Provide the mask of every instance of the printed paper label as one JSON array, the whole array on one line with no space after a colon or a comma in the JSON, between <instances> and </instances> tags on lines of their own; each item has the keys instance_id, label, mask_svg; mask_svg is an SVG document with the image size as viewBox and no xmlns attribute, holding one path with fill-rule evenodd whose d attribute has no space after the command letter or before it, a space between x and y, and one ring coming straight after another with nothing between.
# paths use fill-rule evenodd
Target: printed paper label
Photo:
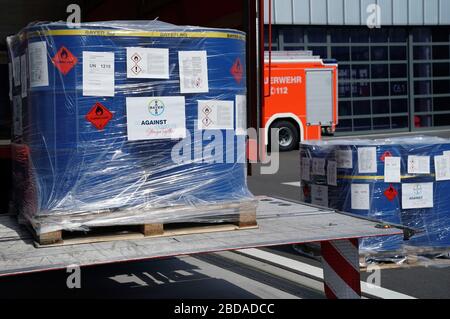
<instances>
[{"instance_id":1,"label":"printed paper label","mask_svg":"<svg viewBox=\"0 0 450 319\"><path fill-rule=\"evenodd\" d=\"M328 207L329 206L328 195L328 188L327 186L315 185L311 185L311 201L313 205L317 205L319 206Z\"/></svg>"},{"instance_id":2,"label":"printed paper label","mask_svg":"<svg viewBox=\"0 0 450 319\"><path fill-rule=\"evenodd\" d=\"M384 179L386 183L401 183L401 158L399 157L385 157L384 163L385 161Z\"/></svg>"},{"instance_id":3,"label":"printed paper label","mask_svg":"<svg viewBox=\"0 0 450 319\"><path fill-rule=\"evenodd\" d=\"M22 55L21 58L21 94L22 98L26 98L27 96L27 57L26 55Z\"/></svg>"},{"instance_id":4,"label":"printed paper label","mask_svg":"<svg viewBox=\"0 0 450 319\"><path fill-rule=\"evenodd\" d=\"M313 158L312 163L312 173L313 175L324 176L326 175L325 168L326 161L325 159L317 158Z\"/></svg>"},{"instance_id":5,"label":"printed paper label","mask_svg":"<svg viewBox=\"0 0 450 319\"><path fill-rule=\"evenodd\" d=\"M435 167L435 171L436 181L443 181L450 180L450 159L448 156L444 155L442 156L436 156L434 157Z\"/></svg>"},{"instance_id":6,"label":"printed paper label","mask_svg":"<svg viewBox=\"0 0 450 319\"><path fill-rule=\"evenodd\" d=\"M185 97L128 97L126 100L127 114L127 120L128 140L132 141L145 140L170 139L180 139L186 137L186 126L185 101Z\"/></svg>"},{"instance_id":7,"label":"printed paper label","mask_svg":"<svg viewBox=\"0 0 450 319\"><path fill-rule=\"evenodd\" d=\"M114 97L115 93L115 77L114 52L91 52L83 51L83 96L90 96Z\"/></svg>"},{"instance_id":8,"label":"printed paper label","mask_svg":"<svg viewBox=\"0 0 450 319\"><path fill-rule=\"evenodd\" d=\"M232 101L206 100L204 101L198 100L198 130L217 130L221 129L228 130L226 129L234 130L234 102Z\"/></svg>"},{"instance_id":9,"label":"printed paper label","mask_svg":"<svg viewBox=\"0 0 450 319\"><path fill-rule=\"evenodd\" d=\"M341 169L353 169L353 154L352 150L337 150L335 155L336 157L337 163L337 167Z\"/></svg>"},{"instance_id":10,"label":"printed paper label","mask_svg":"<svg viewBox=\"0 0 450 319\"><path fill-rule=\"evenodd\" d=\"M179 51L179 63L180 85L180 89L181 93L209 93L208 73L207 52L205 51Z\"/></svg>"},{"instance_id":11,"label":"printed paper label","mask_svg":"<svg viewBox=\"0 0 450 319\"><path fill-rule=\"evenodd\" d=\"M42 41L43 42L34 42L29 44L28 51L28 55L29 61L28 65L30 82L30 88L49 86L48 63L47 50L47 46L46 42Z\"/></svg>"},{"instance_id":12,"label":"printed paper label","mask_svg":"<svg viewBox=\"0 0 450 319\"><path fill-rule=\"evenodd\" d=\"M310 181L311 179L311 161L309 158L303 157L301 160L301 179L305 181Z\"/></svg>"},{"instance_id":13,"label":"printed paper label","mask_svg":"<svg viewBox=\"0 0 450 319\"><path fill-rule=\"evenodd\" d=\"M376 148L374 147L368 147L366 148L358 148L358 165L359 173L367 173L371 174L373 173L377 173L377 163Z\"/></svg>"},{"instance_id":14,"label":"printed paper label","mask_svg":"<svg viewBox=\"0 0 450 319\"><path fill-rule=\"evenodd\" d=\"M23 133L22 109L22 100L21 96L14 96L13 99L13 135L16 136L21 136Z\"/></svg>"},{"instance_id":15,"label":"printed paper label","mask_svg":"<svg viewBox=\"0 0 450 319\"><path fill-rule=\"evenodd\" d=\"M236 134L239 135L247 135L247 103L246 96L244 95L236 95Z\"/></svg>"},{"instance_id":16,"label":"printed paper label","mask_svg":"<svg viewBox=\"0 0 450 319\"><path fill-rule=\"evenodd\" d=\"M333 161L328 161L327 172L327 184L331 186L337 186L337 162Z\"/></svg>"},{"instance_id":17,"label":"printed paper label","mask_svg":"<svg viewBox=\"0 0 450 319\"><path fill-rule=\"evenodd\" d=\"M135 47L127 48L127 78L165 79L169 79L169 49L147 48Z\"/></svg>"},{"instance_id":18,"label":"printed paper label","mask_svg":"<svg viewBox=\"0 0 450 319\"><path fill-rule=\"evenodd\" d=\"M351 208L355 210L370 210L370 185L368 184L352 184L351 187Z\"/></svg>"},{"instance_id":19,"label":"printed paper label","mask_svg":"<svg viewBox=\"0 0 450 319\"><path fill-rule=\"evenodd\" d=\"M402 208L405 209L433 208L434 204L433 199L433 183L420 183L416 184L402 184Z\"/></svg>"},{"instance_id":20,"label":"printed paper label","mask_svg":"<svg viewBox=\"0 0 450 319\"><path fill-rule=\"evenodd\" d=\"M411 174L430 174L430 157L428 156L409 156L408 159L408 173Z\"/></svg>"},{"instance_id":21,"label":"printed paper label","mask_svg":"<svg viewBox=\"0 0 450 319\"><path fill-rule=\"evenodd\" d=\"M16 87L20 86L21 82L21 61L20 57L15 57L13 60L13 70L14 86Z\"/></svg>"}]
</instances>

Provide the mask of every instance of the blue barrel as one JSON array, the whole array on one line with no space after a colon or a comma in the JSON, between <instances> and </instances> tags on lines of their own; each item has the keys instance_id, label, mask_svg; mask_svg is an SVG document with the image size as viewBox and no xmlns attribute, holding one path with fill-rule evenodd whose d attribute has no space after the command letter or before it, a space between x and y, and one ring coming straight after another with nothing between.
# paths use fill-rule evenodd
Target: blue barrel
<instances>
[{"instance_id":1,"label":"blue barrel","mask_svg":"<svg viewBox=\"0 0 450 319\"><path fill-rule=\"evenodd\" d=\"M337 171L337 186L329 186L329 207L335 209L388 223L392 223L415 228L422 231L409 241L404 242L402 236L393 236L385 238L375 238L363 239L360 244L363 251L386 252L395 252L400 250L406 245L416 247L450 247L450 199L443 194L449 191L450 181L436 181L435 176L434 157L442 155L450 148L450 142L446 139L417 137L415 138L403 138L378 141L364 140L316 142L305 143L302 147L302 152L308 151L310 157L327 158L327 161L339 161L339 154L346 154L347 161L351 165L342 165L342 159ZM406 209L402 207L402 186L409 183L415 184L422 183L433 183L434 192L433 196L434 208ZM385 168L384 157L401 157L401 183L384 183ZM408 174L408 156L430 156L430 174ZM368 173L360 173L358 150L364 148L375 149L376 166ZM369 198L369 207L358 207L352 204L352 187L356 190L359 185L364 188L368 184ZM316 183L318 179L314 177L311 182ZM306 187L311 187L305 182Z\"/></svg>"},{"instance_id":2,"label":"blue barrel","mask_svg":"<svg viewBox=\"0 0 450 319\"><path fill-rule=\"evenodd\" d=\"M40 24L28 27L28 46L36 42L45 42L47 47L49 82L48 86L35 87L30 90L28 103L30 118L28 145L30 149L34 177L38 195L35 214L72 213L135 207L140 208L239 201L251 197L246 185L245 138L234 133L229 134L222 148L215 151L223 154L224 163L207 164L193 159L177 165L172 160L172 149L181 141L171 139L131 141L127 138L127 122L126 99L132 97L185 97L186 128L193 137L200 132L197 125L199 100L221 100L234 102L237 95L246 95L245 56L245 35L239 31L180 27L153 22L149 24L135 22L127 24L117 23L84 24L80 29L70 29L63 23ZM115 53L115 97L93 97L83 96L83 51ZM127 78L127 47L169 49L170 80ZM181 94L178 51L200 51L207 50L209 93ZM98 102L112 113L113 117L103 130L96 129L85 117ZM78 61L66 75L51 60L63 48ZM238 82L230 69L240 60L241 77ZM194 141L186 139L187 147L194 149ZM200 146L207 147L212 141L200 141ZM189 155L195 156L193 149Z\"/></svg>"}]
</instances>

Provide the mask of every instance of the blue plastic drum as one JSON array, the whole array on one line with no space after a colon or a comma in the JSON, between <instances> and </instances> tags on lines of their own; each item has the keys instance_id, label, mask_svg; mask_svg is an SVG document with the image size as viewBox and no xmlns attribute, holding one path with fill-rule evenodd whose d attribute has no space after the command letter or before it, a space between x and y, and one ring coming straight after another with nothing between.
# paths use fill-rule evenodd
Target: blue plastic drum
<instances>
[{"instance_id":1,"label":"blue plastic drum","mask_svg":"<svg viewBox=\"0 0 450 319\"><path fill-rule=\"evenodd\" d=\"M39 42L46 43L49 80L49 86L31 88L28 104L30 119L27 131L35 182L38 194L37 213L41 214L83 212L120 208L139 207L146 204L151 207L235 201L251 197L246 185L245 138L229 130L221 130L223 134L228 133L222 148L215 151L223 154L223 163L208 164L195 159L195 150L207 146L212 141L199 141L200 145L194 145L194 135L203 133L197 126L199 100L215 100L232 101L236 112L236 95L246 95L245 56L245 35L237 31L193 28L183 29L179 27L157 23L144 24L132 23L126 25L107 23L92 25L83 25L82 29L69 29L64 23L34 25L28 28L28 45ZM126 99L130 97L173 97L185 96L186 127L193 140L186 140L192 160L176 165L172 160L172 149L181 141L171 139L131 141L127 138L127 122ZM83 96L83 51L114 53L115 66L115 97L95 97ZM127 77L127 47L169 49L170 79L135 79ZM207 51L209 93L181 94L178 51ZM112 113L112 118L102 130L97 128L85 118L98 102ZM59 68L53 57L63 54L72 66ZM239 79L231 71L239 62Z\"/></svg>"}]
</instances>

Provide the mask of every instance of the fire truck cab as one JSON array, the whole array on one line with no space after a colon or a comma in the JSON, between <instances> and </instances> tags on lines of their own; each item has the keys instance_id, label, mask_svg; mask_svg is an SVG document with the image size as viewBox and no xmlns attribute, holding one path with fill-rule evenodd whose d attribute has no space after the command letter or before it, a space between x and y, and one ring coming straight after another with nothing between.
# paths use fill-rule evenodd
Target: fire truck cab
<instances>
[{"instance_id":1,"label":"fire truck cab","mask_svg":"<svg viewBox=\"0 0 450 319\"><path fill-rule=\"evenodd\" d=\"M298 148L300 141L321 139L323 134L333 134L338 123L338 78L336 61L326 61L317 56L313 56L312 51L277 51L271 53L270 59L267 53L265 57L264 80L263 124L266 134L265 139L266 145L270 143L271 129L279 129L279 151L290 151Z\"/></svg>"}]
</instances>

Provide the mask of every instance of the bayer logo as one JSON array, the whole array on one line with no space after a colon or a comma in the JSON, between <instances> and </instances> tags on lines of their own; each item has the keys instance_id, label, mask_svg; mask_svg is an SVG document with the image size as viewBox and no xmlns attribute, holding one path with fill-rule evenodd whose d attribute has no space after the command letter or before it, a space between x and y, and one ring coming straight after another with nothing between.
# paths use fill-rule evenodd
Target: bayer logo
<instances>
[{"instance_id":1,"label":"bayer logo","mask_svg":"<svg viewBox=\"0 0 450 319\"><path fill-rule=\"evenodd\" d=\"M149 103L149 107L148 108L151 115L156 116L160 116L164 113L165 109L165 106L163 102L159 100L153 100Z\"/></svg>"}]
</instances>

